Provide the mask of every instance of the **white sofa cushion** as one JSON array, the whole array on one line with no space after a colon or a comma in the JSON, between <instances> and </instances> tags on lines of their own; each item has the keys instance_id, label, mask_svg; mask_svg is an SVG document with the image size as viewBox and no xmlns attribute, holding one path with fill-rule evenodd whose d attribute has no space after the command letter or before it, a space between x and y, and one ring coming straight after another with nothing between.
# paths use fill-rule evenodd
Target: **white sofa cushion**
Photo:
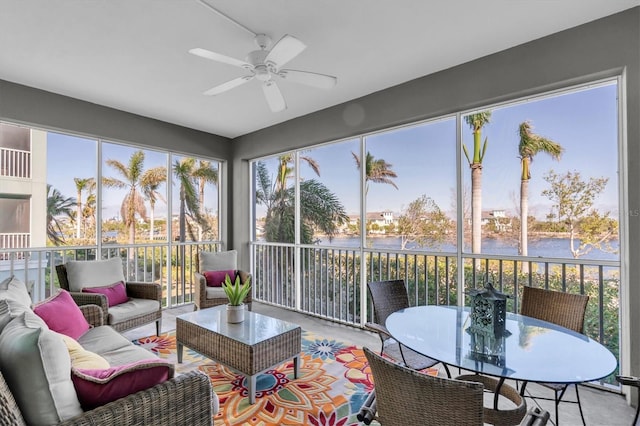
<instances>
[{"instance_id":1,"label":"white sofa cushion","mask_svg":"<svg viewBox=\"0 0 640 426\"><path fill-rule=\"evenodd\" d=\"M201 273L205 271L237 270L237 250L229 250L231 251L217 252L211 252L203 251L199 253L199 270Z\"/></svg>"},{"instance_id":2,"label":"white sofa cushion","mask_svg":"<svg viewBox=\"0 0 640 426\"><path fill-rule=\"evenodd\" d=\"M10 277L0 282L0 300L7 299L11 299L16 301L28 308L32 305L32 300L26 285L20 280L12 275Z\"/></svg>"},{"instance_id":3,"label":"white sofa cushion","mask_svg":"<svg viewBox=\"0 0 640 426\"><path fill-rule=\"evenodd\" d=\"M107 260L83 261L68 261L66 264L67 278L69 285L69 290L73 292L80 292L82 288L91 287L103 287L112 285L121 281L125 282L122 259L118 257L114 257Z\"/></svg>"},{"instance_id":4,"label":"white sofa cushion","mask_svg":"<svg viewBox=\"0 0 640 426\"><path fill-rule=\"evenodd\" d=\"M0 362L2 372L27 424L36 426L56 424L81 414L82 412L70 374L71 369L70 358L67 348L61 337L48 329L42 320L31 312L26 312L11 320L0 335Z\"/></svg>"}]
</instances>

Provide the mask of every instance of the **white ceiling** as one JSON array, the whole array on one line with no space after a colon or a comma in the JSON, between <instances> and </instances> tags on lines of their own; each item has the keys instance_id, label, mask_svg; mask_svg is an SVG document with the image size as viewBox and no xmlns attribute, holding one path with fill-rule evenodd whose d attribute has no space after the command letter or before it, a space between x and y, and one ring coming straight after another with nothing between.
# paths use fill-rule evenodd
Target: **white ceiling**
<instances>
[{"instance_id":1,"label":"white ceiling","mask_svg":"<svg viewBox=\"0 0 640 426\"><path fill-rule=\"evenodd\" d=\"M202 91L245 74L242 69L200 58L187 53L190 48L199 47L244 60L247 53L256 48L252 36L195 0L0 0L0 79L18 83L134 113L232 138L334 105L571 27L639 5L640 0L373 0L206 0L209 4L254 32L267 34L275 41L288 33L307 43L308 48L285 67L338 76L338 86L327 91L282 80L279 84L289 109L273 114L267 106L259 83L255 80L215 97L202 96Z\"/></svg>"}]
</instances>

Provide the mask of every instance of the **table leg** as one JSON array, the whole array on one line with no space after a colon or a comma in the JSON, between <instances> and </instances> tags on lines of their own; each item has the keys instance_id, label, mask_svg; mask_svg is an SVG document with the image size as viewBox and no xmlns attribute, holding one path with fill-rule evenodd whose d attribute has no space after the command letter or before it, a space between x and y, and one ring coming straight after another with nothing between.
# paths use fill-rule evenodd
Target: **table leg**
<instances>
[{"instance_id":1,"label":"table leg","mask_svg":"<svg viewBox=\"0 0 640 426\"><path fill-rule=\"evenodd\" d=\"M255 403L256 381L257 375L247 376L247 381L248 393L249 401L250 405Z\"/></svg>"},{"instance_id":2,"label":"table leg","mask_svg":"<svg viewBox=\"0 0 640 426\"><path fill-rule=\"evenodd\" d=\"M294 368L294 378L297 379L299 375L299 355L298 355L293 358Z\"/></svg>"},{"instance_id":3,"label":"table leg","mask_svg":"<svg viewBox=\"0 0 640 426\"><path fill-rule=\"evenodd\" d=\"M182 363L183 348L183 344L177 342L177 357L178 363Z\"/></svg>"}]
</instances>

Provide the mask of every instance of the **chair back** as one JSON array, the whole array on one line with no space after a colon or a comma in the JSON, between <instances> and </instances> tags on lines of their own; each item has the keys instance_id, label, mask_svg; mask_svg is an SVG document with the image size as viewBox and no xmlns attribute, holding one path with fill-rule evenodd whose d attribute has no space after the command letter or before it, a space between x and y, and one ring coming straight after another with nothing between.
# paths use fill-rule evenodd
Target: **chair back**
<instances>
[{"instance_id":1,"label":"chair back","mask_svg":"<svg viewBox=\"0 0 640 426\"><path fill-rule=\"evenodd\" d=\"M64 264L58 264L60 265L56 265L56 272L58 277L60 288L69 291L69 284L67 276L66 265Z\"/></svg>"},{"instance_id":2,"label":"chair back","mask_svg":"<svg viewBox=\"0 0 640 426\"><path fill-rule=\"evenodd\" d=\"M399 310L409 307L409 303L404 282L403 280L390 280L386 281L370 282L367 284L369 294L372 300L374 315L374 323L384 325L386 320L389 315Z\"/></svg>"},{"instance_id":3,"label":"chair back","mask_svg":"<svg viewBox=\"0 0 640 426\"><path fill-rule=\"evenodd\" d=\"M382 425L388 426L403 425L445 426L478 425L483 425L483 387L481 383L435 377L423 374L394 363L382 357L365 347L363 350L368 360L374 380L377 418Z\"/></svg>"},{"instance_id":4,"label":"chair back","mask_svg":"<svg viewBox=\"0 0 640 426\"><path fill-rule=\"evenodd\" d=\"M556 324L582 334L584 331L584 318L589 297L585 295L573 294L525 286L523 289L522 301L520 314Z\"/></svg>"}]
</instances>

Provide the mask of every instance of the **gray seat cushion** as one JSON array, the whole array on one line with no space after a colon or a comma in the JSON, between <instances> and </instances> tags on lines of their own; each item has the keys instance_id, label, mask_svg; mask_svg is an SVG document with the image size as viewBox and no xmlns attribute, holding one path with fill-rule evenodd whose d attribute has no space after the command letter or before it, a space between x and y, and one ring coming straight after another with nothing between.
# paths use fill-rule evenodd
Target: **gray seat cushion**
<instances>
[{"instance_id":1,"label":"gray seat cushion","mask_svg":"<svg viewBox=\"0 0 640 426\"><path fill-rule=\"evenodd\" d=\"M222 287L207 287L205 290L207 299L214 299L225 298L227 297Z\"/></svg>"},{"instance_id":2,"label":"gray seat cushion","mask_svg":"<svg viewBox=\"0 0 640 426\"><path fill-rule=\"evenodd\" d=\"M101 355L104 353L116 350L131 345L131 342L119 333L109 326L101 326L90 329L79 338L78 341L83 348L87 350Z\"/></svg>"},{"instance_id":3,"label":"gray seat cushion","mask_svg":"<svg viewBox=\"0 0 640 426\"><path fill-rule=\"evenodd\" d=\"M126 365L134 362L146 360L154 360L159 358L156 355L143 347L131 344L126 347L121 348L99 354L108 361L111 366L117 366Z\"/></svg>"},{"instance_id":4,"label":"gray seat cushion","mask_svg":"<svg viewBox=\"0 0 640 426\"><path fill-rule=\"evenodd\" d=\"M110 307L108 311L108 323L112 325L140 316L160 311L160 303L155 300L130 298L128 302Z\"/></svg>"}]
</instances>

